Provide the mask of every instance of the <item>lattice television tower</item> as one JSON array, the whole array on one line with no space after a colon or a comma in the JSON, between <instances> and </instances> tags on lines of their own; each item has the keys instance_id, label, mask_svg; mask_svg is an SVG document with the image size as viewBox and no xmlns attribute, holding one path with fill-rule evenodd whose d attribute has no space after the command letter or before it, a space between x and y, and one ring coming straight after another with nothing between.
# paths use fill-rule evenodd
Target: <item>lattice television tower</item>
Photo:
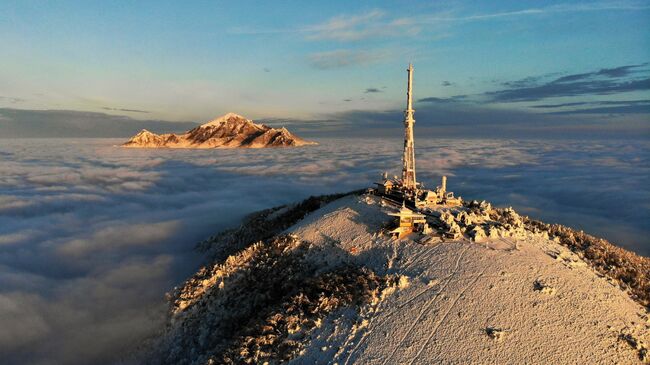
<instances>
[{"instance_id":1,"label":"lattice television tower","mask_svg":"<svg viewBox=\"0 0 650 365\"><path fill-rule=\"evenodd\" d=\"M412 106L412 92L413 68L412 64L409 64L408 73L407 105L404 122L405 126L405 138L404 143L403 166L402 183L404 188L408 190L416 190L417 188L415 161L414 139L413 132L413 126L415 122L414 117L413 119L414 110Z\"/></svg>"}]
</instances>

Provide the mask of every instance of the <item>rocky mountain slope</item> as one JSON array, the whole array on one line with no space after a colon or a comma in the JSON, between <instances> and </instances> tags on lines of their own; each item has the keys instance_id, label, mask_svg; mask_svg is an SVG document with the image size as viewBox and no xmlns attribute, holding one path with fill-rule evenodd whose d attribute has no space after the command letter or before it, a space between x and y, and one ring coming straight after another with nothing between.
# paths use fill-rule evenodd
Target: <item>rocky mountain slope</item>
<instances>
[{"instance_id":1,"label":"rocky mountain slope","mask_svg":"<svg viewBox=\"0 0 650 365\"><path fill-rule=\"evenodd\" d=\"M170 322L163 336L153 343L143 362L177 364L274 364L278 363L317 364L545 363L552 364L581 363L647 363L650 322L646 306L650 260L626 251L622 253L588 235L562 227L548 225L520 216L512 209L497 209L486 203L471 202L462 207L433 209L429 222L434 229L433 234L413 234L398 241L384 234L392 222L386 213L395 210L373 195L352 194L308 199L300 204L266 210L249 217L241 227L214 236L200 245L210 259L208 264L170 295ZM451 231L459 234L457 239L445 239Z\"/></svg>"},{"instance_id":2,"label":"rocky mountain slope","mask_svg":"<svg viewBox=\"0 0 650 365\"><path fill-rule=\"evenodd\" d=\"M317 144L317 143L304 140L292 134L285 128L277 129L269 127L263 124L257 124L252 121L234 113L229 113L214 120L192 129L182 134L157 134L143 130L122 145L123 147L140 148L236 148L240 147L251 148L282 147L292 147Z\"/></svg>"}]
</instances>

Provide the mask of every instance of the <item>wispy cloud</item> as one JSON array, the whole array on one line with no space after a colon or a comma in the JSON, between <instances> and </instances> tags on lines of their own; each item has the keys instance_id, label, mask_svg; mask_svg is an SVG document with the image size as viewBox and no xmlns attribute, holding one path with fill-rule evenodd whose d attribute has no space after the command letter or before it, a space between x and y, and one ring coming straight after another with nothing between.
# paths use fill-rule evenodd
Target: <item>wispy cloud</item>
<instances>
[{"instance_id":1,"label":"wispy cloud","mask_svg":"<svg viewBox=\"0 0 650 365\"><path fill-rule=\"evenodd\" d=\"M583 103L582 106L589 106L585 108L562 110L558 111L552 110L548 114L563 115L590 114L605 114L609 115L616 114L645 114L650 115L650 101L646 100L644 101L610 102L612 103L603 102Z\"/></svg>"},{"instance_id":2,"label":"wispy cloud","mask_svg":"<svg viewBox=\"0 0 650 365\"><path fill-rule=\"evenodd\" d=\"M557 72L540 75L532 75L521 79L497 83L502 88L477 94L459 95L448 97L429 97L418 99L420 103L442 104L462 101L467 103L480 104L532 102L540 102L547 99L562 98L594 97L619 94L624 95L631 92L642 92L650 90L650 70L647 63L642 63L609 68L603 68L593 71L564 75L559 77ZM588 101L578 100L576 101L564 101L560 103L532 105L529 108L536 109L571 108L577 114L584 114L588 111L575 108L586 106L598 106L590 111L599 114L613 113L647 113L647 102L643 100L629 101ZM569 114L570 110L561 110L561 114Z\"/></svg>"},{"instance_id":3,"label":"wispy cloud","mask_svg":"<svg viewBox=\"0 0 650 365\"><path fill-rule=\"evenodd\" d=\"M382 50L374 51L341 49L332 51L315 53L308 56L309 64L314 68L322 70L334 69L358 65L365 65L377 62L387 58L390 53Z\"/></svg>"},{"instance_id":4,"label":"wispy cloud","mask_svg":"<svg viewBox=\"0 0 650 365\"><path fill-rule=\"evenodd\" d=\"M498 102L537 101L545 98L571 96L590 95L605 95L635 91L650 90L650 78L648 74L647 63L628 65L612 68L606 68L590 72L567 75L548 81L541 81L541 77L532 76L521 80L503 83L508 89L493 91L484 94L493 101ZM642 77L633 77L638 75Z\"/></svg>"},{"instance_id":5,"label":"wispy cloud","mask_svg":"<svg viewBox=\"0 0 650 365\"><path fill-rule=\"evenodd\" d=\"M584 12L626 10L641 10L650 9L650 5L645 2L633 1L604 1L598 2L563 4L554 5L543 7L529 8L511 11L463 15L449 15L450 11L445 15L425 15L415 18L410 22L413 24L435 24L441 22L461 22L493 20L504 18L522 17L558 13L573 13Z\"/></svg>"},{"instance_id":6,"label":"wispy cloud","mask_svg":"<svg viewBox=\"0 0 650 365\"><path fill-rule=\"evenodd\" d=\"M583 102L576 102L553 104L541 104L532 106L532 108L552 109L559 108L578 106L618 106L641 105L650 105L650 100L623 100L621 101L605 101Z\"/></svg>"},{"instance_id":7,"label":"wispy cloud","mask_svg":"<svg viewBox=\"0 0 650 365\"><path fill-rule=\"evenodd\" d=\"M566 82L571 82L581 80L599 78L597 77L616 78L621 78L640 73L647 73L649 70L644 66L648 66L648 62L645 63L632 65L628 65L611 68L604 68L597 71L569 75L561 77L554 81L559 83Z\"/></svg>"},{"instance_id":8,"label":"wispy cloud","mask_svg":"<svg viewBox=\"0 0 650 365\"><path fill-rule=\"evenodd\" d=\"M416 35L421 29L411 24L397 20L388 19L384 11L376 10L372 11L358 15L340 15L320 24L313 25L305 29L308 34L306 39L315 40L334 40L344 42L356 41L369 38L404 35Z\"/></svg>"},{"instance_id":9,"label":"wispy cloud","mask_svg":"<svg viewBox=\"0 0 650 365\"><path fill-rule=\"evenodd\" d=\"M108 107L104 107L101 109L109 111L117 111L135 113L150 113L150 111L135 109L120 108Z\"/></svg>"},{"instance_id":10,"label":"wispy cloud","mask_svg":"<svg viewBox=\"0 0 650 365\"><path fill-rule=\"evenodd\" d=\"M360 14L342 14L331 18L323 22L309 25L304 25L291 28L279 29L242 28L238 27L229 28L228 32L232 34L247 35L292 34L301 34L305 39L317 41L332 40L343 42L348 42L357 41L370 38L403 35L413 35L419 33L419 27L395 18L391 19L384 11L376 9Z\"/></svg>"},{"instance_id":11,"label":"wispy cloud","mask_svg":"<svg viewBox=\"0 0 650 365\"><path fill-rule=\"evenodd\" d=\"M469 96L465 95L456 95L449 97L445 98L433 97L429 97L418 99L418 102L426 103L445 104L449 103L453 103L465 100Z\"/></svg>"},{"instance_id":12,"label":"wispy cloud","mask_svg":"<svg viewBox=\"0 0 650 365\"><path fill-rule=\"evenodd\" d=\"M26 99L18 97L4 96L0 96L0 102L7 102L12 104L21 103L25 101L26 101Z\"/></svg>"},{"instance_id":13,"label":"wispy cloud","mask_svg":"<svg viewBox=\"0 0 650 365\"><path fill-rule=\"evenodd\" d=\"M382 10L376 9L359 14L342 14L319 23L283 29L259 29L247 27L243 28L230 28L228 33L241 35L284 34L301 34L308 40L332 40L342 42L350 42L373 38L392 37L419 34L432 26L444 24L480 21L486 21L513 18L520 18L550 14L573 13L605 11L633 11L650 9L650 5L646 2L634 1L599 1L594 2L563 4L527 8L511 11L471 14L460 14L459 10L453 9L427 14L420 14L408 17L398 16L393 16Z\"/></svg>"}]
</instances>

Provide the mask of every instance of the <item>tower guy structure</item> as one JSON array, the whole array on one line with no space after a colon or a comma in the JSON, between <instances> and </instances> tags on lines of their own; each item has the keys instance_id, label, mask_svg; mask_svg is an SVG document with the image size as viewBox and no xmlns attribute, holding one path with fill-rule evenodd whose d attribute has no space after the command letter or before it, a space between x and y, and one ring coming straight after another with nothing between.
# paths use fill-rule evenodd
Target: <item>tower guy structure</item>
<instances>
[{"instance_id":1,"label":"tower guy structure","mask_svg":"<svg viewBox=\"0 0 650 365\"><path fill-rule=\"evenodd\" d=\"M405 136L404 141L403 163L402 180L403 188L414 192L417 188L415 160L414 135L413 129L415 121L413 115L414 115L414 111L412 103L412 96L413 74L414 69L412 64L410 64L407 70L408 74L407 103L406 109L404 113Z\"/></svg>"}]
</instances>

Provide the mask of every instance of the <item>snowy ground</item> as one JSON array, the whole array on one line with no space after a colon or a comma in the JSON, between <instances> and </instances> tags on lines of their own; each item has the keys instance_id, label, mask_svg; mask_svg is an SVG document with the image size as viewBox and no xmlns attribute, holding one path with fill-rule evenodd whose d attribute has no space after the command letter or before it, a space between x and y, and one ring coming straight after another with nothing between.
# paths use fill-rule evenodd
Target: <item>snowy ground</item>
<instances>
[{"instance_id":1,"label":"snowy ground","mask_svg":"<svg viewBox=\"0 0 650 365\"><path fill-rule=\"evenodd\" d=\"M398 289L383 300L357 312L344 309L331 315L323 326L313 331L311 344L294 363L341 364L522 363L626 363L639 363L642 346L650 342L650 322L644 309L614 284L599 276L579 258L565 248L540 236L531 236L522 240L498 239L476 244L464 239L425 245L419 244L415 235L398 242L376 233L390 219L385 213L389 208L380 206L377 198L350 196L325 206L288 230L303 239L324 247L319 259L322 265L332 265L338 260L351 260L371 268L379 274L403 275ZM329 256L326 247L339 247L352 255L336 255L342 250L332 250Z\"/></svg>"}]
</instances>

